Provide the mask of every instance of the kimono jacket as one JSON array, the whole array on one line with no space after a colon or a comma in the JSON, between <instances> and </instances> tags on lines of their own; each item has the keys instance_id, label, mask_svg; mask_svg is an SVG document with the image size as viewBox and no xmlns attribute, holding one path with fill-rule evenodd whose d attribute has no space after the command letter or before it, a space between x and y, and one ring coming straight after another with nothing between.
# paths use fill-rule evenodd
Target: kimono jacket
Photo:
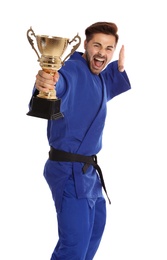
<instances>
[{"instance_id":1,"label":"kimono jacket","mask_svg":"<svg viewBox=\"0 0 167 260\"><path fill-rule=\"evenodd\" d=\"M96 154L102 149L102 138L106 115L106 106L108 101L131 88L129 80L126 72L118 72L118 61L111 62L99 75L96 75L91 72L86 61L82 56L81 52L75 52L65 63L59 71L59 80L56 85L57 96L61 99L61 111L64 115L64 117L57 120L48 120L47 133L49 146L61 150L72 153L76 153L89 156ZM84 175L83 170L82 172L83 163L75 162L62 162L52 161L48 159L46 162L44 169L44 175L50 187L55 204L57 212L60 212L63 193L67 181L72 175L74 179L76 195L79 198L87 198L91 207L93 205L95 200L102 195L102 187L99 176L93 166L90 166Z\"/></svg>"}]
</instances>

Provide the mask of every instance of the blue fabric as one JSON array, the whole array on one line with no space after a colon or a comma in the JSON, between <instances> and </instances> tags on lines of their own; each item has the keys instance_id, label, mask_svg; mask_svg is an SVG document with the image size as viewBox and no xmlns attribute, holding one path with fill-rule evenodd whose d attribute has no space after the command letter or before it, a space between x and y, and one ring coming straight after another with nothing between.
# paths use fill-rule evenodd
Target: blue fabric
<instances>
[{"instance_id":1,"label":"blue fabric","mask_svg":"<svg viewBox=\"0 0 167 260\"><path fill-rule=\"evenodd\" d=\"M56 87L57 96L61 99L61 111L64 115L64 118L48 121L47 132L48 142L53 148L84 155L88 155L98 154L102 147L102 139L105 120L107 113L107 102L116 96L130 89L130 83L126 72L118 72L118 61L111 62L99 75L92 74L88 66L86 60L82 58L82 53L76 52L65 62L65 64L59 71L60 77ZM84 175L82 169L84 163L72 162L62 162L52 161L48 159L45 164L44 171L44 176L50 188L57 212L59 239L50 260L92 260L96 252L102 237L106 221L106 206L102 191L102 186L98 175L93 166L90 166ZM35 94L35 86L32 94Z\"/></svg>"},{"instance_id":2,"label":"blue fabric","mask_svg":"<svg viewBox=\"0 0 167 260\"><path fill-rule=\"evenodd\" d=\"M76 195L73 178L71 176L66 184L64 191L61 211L57 215L59 231L59 239L57 244L54 250L52 255L51 260L70 260L68 259L77 260L92 260L97 250L102 237L106 221L106 206L104 198L98 198L95 202L95 204L93 208L90 207L87 199L82 199L78 200Z\"/></svg>"},{"instance_id":3,"label":"blue fabric","mask_svg":"<svg viewBox=\"0 0 167 260\"><path fill-rule=\"evenodd\" d=\"M114 97L130 89L131 88L129 80L126 72L118 72L118 62L116 61L110 63L100 75L96 75L91 72L87 64L86 60L82 57L82 53L76 52L66 61L64 66L59 70L60 77L56 87L57 95L61 100L61 111L64 115L64 118L48 121L47 133L49 145L57 149L63 150L68 152L77 153L88 155L98 154L102 147L102 138L104 125L107 112L106 103ZM74 174L76 194L78 198L89 198L92 204L97 198L103 196L99 178L94 168L90 166L84 175L82 170L83 164L78 162L72 163L61 163L48 160L46 163L44 170L44 175L47 180L52 191L54 190L53 196L58 213L61 209L61 205L64 186L70 175Z\"/></svg>"}]
</instances>

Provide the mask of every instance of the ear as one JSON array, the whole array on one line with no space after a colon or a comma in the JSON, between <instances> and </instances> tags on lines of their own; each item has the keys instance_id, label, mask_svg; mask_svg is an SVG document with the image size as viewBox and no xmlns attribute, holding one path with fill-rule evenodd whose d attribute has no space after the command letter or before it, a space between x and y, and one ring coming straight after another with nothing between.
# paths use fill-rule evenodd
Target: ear
<instances>
[{"instance_id":1,"label":"ear","mask_svg":"<svg viewBox=\"0 0 167 260\"><path fill-rule=\"evenodd\" d=\"M86 49L87 43L86 39L85 41L84 39L84 49Z\"/></svg>"}]
</instances>

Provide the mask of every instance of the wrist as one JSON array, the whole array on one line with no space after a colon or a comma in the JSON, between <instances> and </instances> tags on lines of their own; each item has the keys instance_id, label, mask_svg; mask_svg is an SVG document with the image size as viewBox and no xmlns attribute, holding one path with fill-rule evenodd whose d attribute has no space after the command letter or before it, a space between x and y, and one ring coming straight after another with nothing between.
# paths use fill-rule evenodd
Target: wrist
<instances>
[{"instance_id":1,"label":"wrist","mask_svg":"<svg viewBox=\"0 0 167 260\"><path fill-rule=\"evenodd\" d=\"M121 72L125 71L124 70L124 66L122 65L118 65L118 70Z\"/></svg>"}]
</instances>

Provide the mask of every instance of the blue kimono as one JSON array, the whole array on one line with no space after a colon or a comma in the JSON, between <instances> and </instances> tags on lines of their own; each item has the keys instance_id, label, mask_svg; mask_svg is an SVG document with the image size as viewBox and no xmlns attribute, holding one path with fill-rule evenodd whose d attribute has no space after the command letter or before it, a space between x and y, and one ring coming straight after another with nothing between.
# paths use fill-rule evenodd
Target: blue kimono
<instances>
[{"instance_id":1,"label":"blue kimono","mask_svg":"<svg viewBox=\"0 0 167 260\"><path fill-rule=\"evenodd\" d=\"M75 52L65 64L59 72L60 76L59 80L56 86L57 95L62 101L61 106L61 110L65 117L61 119L48 121L48 127L47 132L49 145L57 149L79 154L88 155L96 154L101 150L102 144L102 137L106 114L106 103L114 97L130 89L130 83L125 71L121 73L118 70L118 66L117 61L110 63L104 71L102 71L100 75L93 74L88 67L86 60L83 58L81 53ZM75 186L78 198L87 198L92 199L101 196L101 186L92 166L90 166L86 174L83 175L82 169L83 165L82 163L69 163L47 162L45 169L45 175L48 168L53 167L58 172L55 177L54 189L57 194L54 198L55 204L58 212L60 210L63 191L63 188L67 180L72 173L74 174L75 182Z\"/></svg>"},{"instance_id":2,"label":"blue kimono","mask_svg":"<svg viewBox=\"0 0 167 260\"><path fill-rule=\"evenodd\" d=\"M65 64L59 71L60 76L56 86L57 95L61 100L61 111L64 115L62 119L48 121L47 132L49 145L58 150L85 155L89 155L98 154L102 147L102 138L106 115L106 105L109 100L131 88L129 80L125 71L120 73L118 70L118 61L111 62L99 75L93 74L90 70L85 59L82 57L82 53L76 52L65 62ZM102 192L102 187L100 179L95 169L90 165L85 174L82 172L83 163L77 162L59 162L48 159L45 165L44 171L44 175L51 190L57 213L59 232L59 240L51 258L52 260L56 259L71 260L77 259L92 260L97 249L104 229L106 215L104 198ZM98 209L97 205L95 208L96 202L99 206L99 213L93 213L99 217L96 228L93 229L93 223L96 221L92 219L92 229L96 231L94 233L83 231L77 238L71 237L64 244L62 241L66 240L69 234L75 233L73 224L75 215L79 217L75 219L75 224L79 227L82 216L86 211ZM74 248L68 241L81 241L83 234L85 235L84 243L80 244L71 256L65 245L70 244L69 248ZM64 233L60 230L68 230L70 225L73 227L62 239ZM100 231L97 239L95 239L98 228ZM70 208L68 204L68 198L71 198ZM65 208L65 204L68 211L63 214ZM66 224L68 219L70 224L67 228ZM86 230L86 225L83 224L83 230ZM74 209L70 216L70 209ZM80 203L79 207L74 203Z\"/></svg>"}]
</instances>

